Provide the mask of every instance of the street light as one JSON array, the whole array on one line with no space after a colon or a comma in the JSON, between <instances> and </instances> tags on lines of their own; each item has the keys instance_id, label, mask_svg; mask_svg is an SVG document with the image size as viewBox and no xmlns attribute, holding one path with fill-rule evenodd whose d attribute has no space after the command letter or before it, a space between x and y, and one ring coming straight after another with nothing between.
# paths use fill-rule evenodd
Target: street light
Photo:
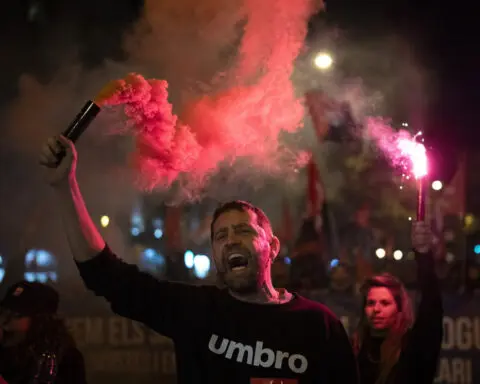
<instances>
[{"instance_id":1,"label":"street light","mask_svg":"<svg viewBox=\"0 0 480 384\"><path fill-rule=\"evenodd\" d=\"M440 191L443 187L443 183L441 181L437 180L432 183L432 189L436 191Z\"/></svg>"},{"instance_id":2,"label":"street light","mask_svg":"<svg viewBox=\"0 0 480 384\"><path fill-rule=\"evenodd\" d=\"M386 256L386 252L385 249L381 248L378 248L375 252L375 253L377 257L377 258L382 259Z\"/></svg>"},{"instance_id":3,"label":"street light","mask_svg":"<svg viewBox=\"0 0 480 384\"><path fill-rule=\"evenodd\" d=\"M322 52L320 53L319 53L315 56L314 63L317 68L321 70L326 70L330 69L333 63L333 59L331 55L327 53L323 52Z\"/></svg>"},{"instance_id":4,"label":"street light","mask_svg":"<svg viewBox=\"0 0 480 384\"><path fill-rule=\"evenodd\" d=\"M102 227L106 228L109 224L110 220L108 216L104 215L105 216L102 216L100 220Z\"/></svg>"}]
</instances>

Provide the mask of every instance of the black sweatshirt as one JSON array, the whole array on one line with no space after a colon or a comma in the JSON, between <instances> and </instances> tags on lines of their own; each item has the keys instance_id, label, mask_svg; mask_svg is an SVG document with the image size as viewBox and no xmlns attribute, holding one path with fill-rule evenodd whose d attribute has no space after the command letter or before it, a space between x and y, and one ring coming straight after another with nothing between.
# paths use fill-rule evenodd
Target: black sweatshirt
<instances>
[{"instance_id":1,"label":"black sweatshirt","mask_svg":"<svg viewBox=\"0 0 480 384\"><path fill-rule=\"evenodd\" d=\"M421 298L413 327L405 336L404 345L397 364L389 377L388 384L430 384L434 382L443 334L443 309L439 283L435 271L433 256L429 254L416 254L418 274L418 281ZM370 340L362 347L358 357L361 384L374 384L378 374L378 362L380 355L380 347L383 339L378 338Z\"/></svg>"},{"instance_id":2,"label":"black sweatshirt","mask_svg":"<svg viewBox=\"0 0 480 384\"><path fill-rule=\"evenodd\" d=\"M98 256L91 260L76 264L87 287L97 295L105 297L110 303L113 311L120 315L143 323L155 331L172 339L176 350L178 383L232 384L269 383L272 379L283 380L284 384L297 383L357 384L357 371L355 359L343 326L336 316L324 306L297 295L289 303L266 305L247 303L234 299L226 291L213 286L197 286L157 280L153 277L140 271L135 265L127 264L115 256L107 246Z\"/></svg>"}]
</instances>

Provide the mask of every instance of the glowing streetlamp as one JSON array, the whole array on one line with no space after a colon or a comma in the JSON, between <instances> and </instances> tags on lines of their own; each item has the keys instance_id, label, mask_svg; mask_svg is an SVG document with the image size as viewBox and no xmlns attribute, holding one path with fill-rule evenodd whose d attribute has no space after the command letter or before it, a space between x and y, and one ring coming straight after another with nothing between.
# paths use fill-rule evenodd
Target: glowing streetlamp
<instances>
[{"instance_id":1,"label":"glowing streetlamp","mask_svg":"<svg viewBox=\"0 0 480 384\"><path fill-rule=\"evenodd\" d=\"M314 59L314 63L317 68L321 70L327 70L331 68L333 64L333 59L331 55L327 53L323 52L319 53L318 53Z\"/></svg>"},{"instance_id":2,"label":"glowing streetlamp","mask_svg":"<svg viewBox=\"0 0 480 384\"><path fill-rule=\"evenodd\" d=\"M108 216L105 215L101 217L100 222L102 227L106 228L109 224L110 220Z\"/></svg>"},{"instance_id":3,"label":"glowing streetlamp","mask_svg":"<svg viewBox=\"0 0 480 384\"><path fill-rule=\"evenodd\" d=\"M437 180L432 183L432 189L436 191L440 191L443 187L443 183L441 181Z\"/></svg>"}]
</instances>

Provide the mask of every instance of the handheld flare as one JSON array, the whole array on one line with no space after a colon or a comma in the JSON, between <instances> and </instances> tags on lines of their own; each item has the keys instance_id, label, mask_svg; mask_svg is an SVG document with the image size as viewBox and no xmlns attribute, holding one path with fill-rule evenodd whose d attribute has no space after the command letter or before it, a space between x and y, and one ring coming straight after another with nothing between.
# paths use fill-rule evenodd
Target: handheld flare
<instances>
[{"instance_id":1,"label":"handheld flare","mask_svg":"<svg viewBox=\"0 0 480 384\"><path fill-rule=\"evenodd\" d=\"M100 107L96 103L92 101L88 101L84 106L80 112L70 124L67 129L63 132L63 136L64 136L73 142L76 142L83 133L94 119L100 111Z\"/></svg>"},{"instance_id":2,"label":"handheld flare","mask_svg":"<svg viewBox=\"0 0 480 384\"><path fill-rule=\"evenodd\" d=\"M425 210L427 193L426 182L428 179L428 161L427 152L425 146L421 143L415 142L414 148L412 156L413 168L413 173L417 181L417 221L425 221Z\"/></svg>"},{"instance_id":3,"label":"handheld flare","mask_svg":"<svg viewBox=\"0 0 480 384\"><path fill-rule=\"evenodd\" d=\"M410 170L417 182L417 221L424 221L425 217L426 195L427 190L426 187L426 182L428 178L428 160L427 151L424 144L417 142L417 138L423 134L419 132L412 138L403 137L397 142L397 146L404 158L409 159L411 170Z\"/></svg>"},{"instance_id":4,"label":"handheld flare","mask_svg":"<svg viewBox=\"0 0 480 384\"><path fill-rule=\"evenodd\" d=\"M416 210L417 221L424 221L425 219L425 210L426 202L425 204L426 196L426 186L425 177L422 177L418 179L417 184L417 212Z\"/></svg>"}]
</instances>

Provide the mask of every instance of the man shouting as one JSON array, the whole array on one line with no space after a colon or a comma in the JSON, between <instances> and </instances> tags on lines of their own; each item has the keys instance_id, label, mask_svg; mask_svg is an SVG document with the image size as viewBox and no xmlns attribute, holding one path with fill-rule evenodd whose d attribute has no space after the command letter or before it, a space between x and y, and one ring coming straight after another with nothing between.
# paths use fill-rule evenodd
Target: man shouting
<instances>
[{"instance_id":1,"label":"man shouting","mask_svg":"<svg viewBox=\"0 0 480 384\"><path fill-rule=\"evenodd\" d=\"M357 371L354 356L346 333L340 321L324 306L293 293L273 288L271 280L271 266L280 249L279 239L273 235L269 220L260 209L246 202L238 201L226 203L215 211L211 227L212 256L224 288L209 286L194 286L166 281L160 281L118 258L105 243L89 215L76 180L77 153L73 144L63 137L49 139L43 148L40 160L48 182L52 186L57 198L71 250L86 286L96 294L108 300L115 313L143 323L155 331L172 339L175 343L178 383L232 384L265 383L292 383L357 384Z\"/></svg>"}]
</instances>

